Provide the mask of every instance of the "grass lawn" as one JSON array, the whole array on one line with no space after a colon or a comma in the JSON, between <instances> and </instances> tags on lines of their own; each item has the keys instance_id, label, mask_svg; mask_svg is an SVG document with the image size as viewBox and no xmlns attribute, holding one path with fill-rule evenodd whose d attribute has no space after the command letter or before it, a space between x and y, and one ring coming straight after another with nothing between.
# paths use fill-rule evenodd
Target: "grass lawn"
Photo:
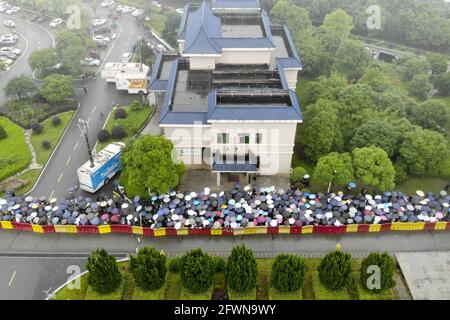
<instances>
[{"instance_id":1,"label":"grass lawn","mask_svg":"<svg viewBox=\"0 0 450 320\"><path fill-rule=\"evenodd\" d=\"M229 289L228 292L229 300L255 300L256 298L256 288L255 288L246 293L236 293Z\"/></svg>"},{"instance_id":2,"label":"grass lawn","mask_svg":"<svg viewBox=\"0 0 450 320\"><path fill-rule=\"evenodd\" d=\"M153 107L143 107L138 110L131 110L131 106L122 107L127 113L127 118L123 119L115 119L114 114L114 109L111 113L105 126L105 129L111 133L111 129L117 124L123 127L127 135L124 139L118 141L126 142L138 132L147 121L149 117L153 111ZM101 150L114 140L111 138L107 141L102 143L98 142L96 148L97 152ZM113 141L118 142L116 140Z\"/></svg>"},{"instance_id":3,"label":"grass lawn","mask_svg":"<svg viewBox=\"0 0 450 320\"><path fill-rule=\"evenodd\" d=\"M271 287L269 287L269 296L270 300L303 300L302 290L301 288L296 291L289 293L281 293L279 292L275 289Z\"/></svg>"},{"instance_id":4,"label":"grass lawn","mask_svg":"<svg viewBox=\"0 0 450 320\"><path fill-rule=\"evenodd\" d=\"M182 286L181 279L179 273L174 273L170 271L168 271L166 283L165 298L165 299L170 300L179 300L181 297L180 293L180 289Z\"/></svg>"},{"instance_id":5,"label":"grass lawn","mask_svg":"<svg viewBox=\"0 0 450 320\"><path fill-rule=\"evenodd\" d=\"M47 119L41 123L44 128L42 134L32 134L31 138L31 142L36 153L36 159L39 164L45 165L57 143L58 143L59 139L73 115L74 111L69 111L57 115L61 120L61 124L58 126L53 126L51 118ZM42 142L46 140L50 142L51 147L47 150L42 147Z\"/></svg>"},{"instance_id":6,"label":"grass lawn","mask_svg":"<svg viewBox=\"0 0 450 320\"><path fill-rule=\"evenodd\" d=\"M392 300L396 298L394 293L392 289L379 293L372 292L364 288L363 287L360 280L360 273L358 272L354 272L352 276L356 279L357 286L359 293L360 300Z\"/></svg>"},{"instance_id":7,"label":"grass lawn","mask_svg":"<svg viewBox=\"0 0 450 320\"><path fill-rule=\"evenodd\" d=\"M152 291L145 291L137 287L135 287L133 292L132 299L133 300L163 300L165 295L166 286L164 284L160 289Z\"/></svg>"},{"instance_id":8,"label":"grass lawn","mask_svg":"<svg viewBox=\"0 0 450 320\"><path fill-rule=\"evenodd\" d=\"M88 286L87 292L86 293L85 300L122 300L122 298L124 291L125 283L123 275L121 281L120 285L117 290L110 294L100 294L94 291L91 286Z\"/></svg>"},{"instance_id":9,"label":"grass lawn","mask_svg":"<svg viewBox=\"0 0 450 320\"><path fill-rule=\"evenodd\" d=\"M315 270L312 274L313 281L313 285L315 297L316 300L347 300L349 299L348 294L346 288L336 291L331 291L324 287L320 281L319 277L319 273Z\"/></svg>"},{"instance_id":10,"label":"grass lawn","mask_svg":"<svg viewBox=\"0 0 450 320\"><path fill-rule=\"evenodd\" d=\"M15 190L16 195L22 195L29 191L34 185L42 170L40 169L35 169L22 173L24 174L18 176L18 179L23 179L29 181L29 183L25 185L20 188Z\"/></svg>"},{"instance_id":11,"label":"grass lawn","mask_svg":"<svg viewBox=\"0 0 450 320\"><path fill-rule=\"evenodd\" d=\"M80 289L69 289L67 286L60 290L56 296L55 300L85 300L86 294L86 292L88 288L88 279L87 275L81 277L81 284Z\"/></svg>"},{"instance_id":12,"label":"grass lawn","mask_svg":"<svg viewBox=\"0 0 450 320\"><path fill-rule=\"evenodd\" d=\"M417 190L421 190L425 192L429 192L430 191L435 193L439 193L440 191L444 189L448 181L449 180L441 178L425 177L410 177L402 184L397 186L396 189L404 192L410 194L415 194Z\"/></svg>"},{"instance_id":13,"label":"grass lawn","mask_svg":"<svg viewBox=\"0 0 450 320\"><path fill-rule=\"evenodd\" d=\"M5 117L0 117L0 125L6 130L7 137L1 140L0 141L0 181L1 181L27 168L31 161L31 154L26 144L24 132L22 128L15 124Z\"/></svg>"}]
</instances>

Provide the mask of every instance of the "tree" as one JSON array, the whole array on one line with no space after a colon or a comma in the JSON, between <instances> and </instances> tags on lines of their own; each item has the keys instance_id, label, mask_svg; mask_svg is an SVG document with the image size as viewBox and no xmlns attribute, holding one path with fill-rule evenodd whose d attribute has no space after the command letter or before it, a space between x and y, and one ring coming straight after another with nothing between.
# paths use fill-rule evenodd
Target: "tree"
<instances>
[{"instance_id":1,"label":"tree","mask_svg":"<svg viewBox=\"0 0 450 320\"><path fill-rule=\"evenodd\" d=\"M51 121L52 121L53 126L55 126L55 127L60 125L61 123L61 118L57 116L53 116L55 117L52 117Z\"/></svg>"},{"instance_id":2,"label":"tree","mask_svg":"<svg viewBox=\"0 0 450 320\"><path fill-rule=\"evenodd\" d=\"M332 181L339 185L343 185L348 183L354 180L352 161L351 157L349 153L345 153L341 154L334 152L320 158L314 170L313 179L319 183L326 184Z\"/></svg>"},{"instance_id":3,"label":"tree","mask_svg":"<svg viewBox=\"0 0 450 320\"><path fill-rule=\"evenodd\" d=\"M381 254L380 253L372 252L362 261L360 278L362 286L366 289L374 292L379 293L392 288L395 286L394 274L395 270L395 260L385 252ZM379 283L373 283L372 276L376 271L379 276ZM375 266L379 268L378 271L372 267Z\"/></svg>"},{"instance_id":4,"label":"tree","mask_svg":"<svg viewBox=\"0 0 450 320\"><path fill-rule=\"evenodd\" d=\"M116 140L120 140L126 137L127 136L126 132L122 126L117 124L111 129L111 137Z\"/></svg>"},{"instance_id":5,"label":"tree","mask_svg":"<svg viewBox=\"0 0 450 320\"><path fill-rule=\"evenodd\" d=\"M446 58L442 55L436 54L428 54L427 59L431 67L431 68L433 75L436 75L442 73L446 73L448 67L448 63Z\"/></svg>"},{"instance_id":6,"label":"tree","mask_svg":"<svg viewBox=\"0 0 450 320\"><path fill-rule=\"evenodd\" d=\"M344 288L348 282L351 274L351 255L347 253L343 253L339 251L335 251L327 254L321 261L318 268L320 282L327 288L334 291Z\"/></svg>"},{"instance_id":7,"label":"tree","mask_svg":"<svg viewBox=\"0 0 450 320\"><path fill-rule=\"evenodd\" d=\"M415 75L420 74L426 74L430 71L431 67L427 60L426 59L413 57L413 58L406 59L402 64L403 68L402 76L404 81L411 81L411 80Z\"/></svg>"},{"instance_id":8,"label":"tree","mask_svg":"<svg viewBox=\"0 0 450 320\"><path fill-rule=\"evenodd\" d=\"M337 99L341 91L348 86L347 80L343 76L336 72L332 72L330 76L322 76L318 77L316 81L311 82L309 101L302 101L302 103L306 105L312 103L316 103L320 98L327 99L332 101Z\"/></svg>"},{"instance_id":9,"label":"tree","mask_svg":"<svg viewBox=\"0 0 450 320\"><path fill-rule=\"evenodd\" d=\"M298 32L294 32L293 35L294 42L299 53L305 66L305 73L310 76L314 77L318 76L322 74L328 74L330 70L329 66L332 62L332 57L329 56L320 40L314 35L312 30L308 28L304 33Z\"/></svg>"},{"instance_id":10,"label":"tree","mask_svg":"<svg viewBox=\"0 0 450 320\"><path fill-rule=\"evenodd\" d=\"M305 9L290 3L288 0L278 0L270 12L270 17L276 21L280 23L288 25L289 30L297 32L302 32L312 26L312 24L309 18L309 12Z\"/></svg>"},{"instance_id":11,"label":"tree","mask_svg":"<svg viewBox=\"0 0 450 320\"><path fill-rule=\"evenodd\" d=\"M413 106L409 109L409 113L408 117L410 120L412 122L423 127L423 128L445 133L450 131L450 106L443 101L439 100L430 100L421 104Z\"/></svg>"},{"instance_id":12,"label":"tree","mask_svg":"<svg viewBox=\"0 0 450 320\"><path fill-rule=\"evenodd\" d=\"M334 103L323 99L317 102L315 106L312 107L318 110L322 109L311 119L307 121L303 131L303 136L302 143L306 156L310 159L315 162L322 156L334 151L340 151L343 146L342 137L338 122L338 115Z\"/></svg>"},{"instance_id":13,"label":"tree","mask_svg":"<svg viewBox=\"0 0 450 320\"><path fill-rule=\"evenodd\" d=\"M177 186L185 170L183 163L173 163L172 156L173 144L168 140L162 136L155 136L147 135L139 138L127 146L122 155L122 162L123 170L121 178L122 184L130 195L145 195L149 192L154 192L162 194Z\"/></svg>"},{"instance_id":14,"label":"tree","mask_svg":"<svg viewBox=\"0 0 450 320\"><path fill-rule=\"evenodd\" d=\"M80 59L84 54L86 50L86 43L84 43L84 40L80 33L71 31L59 31L56 36L56 46L55 50L58 56L64 67L68 68L72 76L79 76L81 72L81 66Z\"/></svg>"},{"instance_id":15,"label":"tree","mask_svg":"<svg viewBox=\"0 0 450 320\"><path fill-rule=\"evenodd\" d=\"M303 178L307 173L306 169L300 166L296 166L292 171L291 176L291 181L296 182L302 180Z\"/></svg>"},{"instance_id":16,"label":"tree","mask_svg":"<svg viewBox=\"0 0 450 320\"><path fill-rule=\"evenodd\" d=\"M9 80L5 88L5 95L11 98L20 100L32 97L33 96L38 93L38 89L33 81L24 75L20 75L13 78Z\"/></svg>"},{"instance_id":17,"label":"tree","mask_svg":"<svg viewBox=\"0 0 450 320\"><path fill-rule=\"evenodd\" d=\"M256 287L256 283L257 267L256 260L251 249L246 248L245 245L234 247L228 260L225 271L225 277L227 281L229 288L234 291L239 293L243 293L248 292Z\"/></svg>"},{"instance_id":18,"label":"tree","mask_svg":"<svg viewBox=\"0 0 450 320\"><path fill-rule=\"evenodd\" d=\"M445 96L449 96L450 94L450 72L445 72L447 73L442 73L436 76L435 81L434 79L434 84L439 94Z\"/></svg>"},{"instance_id":19,"label":"tree","mask_svg":"<svg viewBox=\"0 0 450 320\"><path fill-rule=\"evenodd\" d=\"M270 280L271 285L279 292L294 292L298 290L302 287L306 271L306 264L303 258L298 256L287 254L281 254L276 257L272 267L271 273Z\"/></svg>"},{"instance_id":20,"label":"tree","mask_svg":"<svg viewBox=\"0 0 450 320\"><path fill-rule=\"evenodd\" d=\"M346 76L348 80L357 80L363 75L369 64L369 55L367 50L361 42L352 40L346 40L340 46L336 53L335 60L333 65L333 69L342 74Z\"/></svg>"},{"instance_id":21,"label":"tree","mask_svg":"<svg viewBox=\"0 0 450 320\"><path fill-rule=\"evenodd\" d=\"M361 79L360 78L359 83L364 83L368 85L376 92L383 92L387 90L387 89L391 87L391 83L389 79L387 77L379 68L375 67L368 67Z\"/></svg>"},{"instance_id":22,"label":"tree","mask_svg":"<svg viewBox=\"0 0 450 320\"><path fill-rule=\"evenodd\" d=\"M121 275L118 268L115 258L107 253L106 249L97 249L90 254L86 263L86 267L89 272L88 282L90 286L94 289L94 291L100 294L108 294L114 292L120 286L121 280Z\"/></svg>"},{"instance_id":23,"label":"tree","mask_svg":"<svg viewBox=\"0 0 450 320\"><path fill-rule=\"evenodd\" d=\"M357 128L351 141L351 146L354 148L359 148L366 147L375 146L382 149L387 153L389 157L392 157L397 150L397 149L401 135L399 131L389 121L381 119L374 119L368 121Z\"/></svg>"},{"instance_id":24,"label":"tree","mask_svg":"<svg viewBox=\"0 0 450 320\"><path fill-rule=\"evenodd\" d=\"M74 88L74 82L72 77L64 75L58 74L53 74L45 78L44 83L42 89L42 94L45 99L49 102L55 104L61 103L65 100L73 97L75 93Z\"/></svg>"},{"instance_id":25,"label":"tree","mask_svg":"<svg viewBox=\"0 0 450 320\"><path fill-rule=\"evenodd\" d=\"M151 291L160 289L163 285L165 281L167 271L166 262L166 256L161 252L151 247L140 248L136 257L132 256L130 258L130 268L137 286L144 291Z\"/></svg>"},{"instance_id":26,"label":"tree","mask_svg":"<svg viewBox=\"0 0 450 320\"><path fill-rule=\"evenodd\" d=\"M6 131L2 125L0 125L0 140L4 139L8 136Z\"/></svg>"},{"instance_id":27,"label":"tree","mask_svg":"<svg viewBox=\"0 0 450 320\"><path fill-rule=\"evenodd\" d=\"M114 113L115 119L123 119L127 118L127 113L125 109L121 108L117 108Z\"/></svg>"},{"instance_id":28,"label":"tree","mask_svg":"<svg viewBox=\"0 0 450 320\"><path fill-rule=\"evenodd\" d=\"M407 84L408 90L411 95L422 101L426 100L432 88L432 86L430 82L427 74L417 74L413 76L413 78Z\"/></svg>"},{"instance_id":29,"label":"tree","mask_svg":"<svg viewBox=\"0 0 450 320\"><path fill-rule=\"evenodd\" d=\"M417 175L423 175L436 173L441 162L445 160L449 155L448 141L440 133L418 127L414 130L405 134L403 142L400 149L400 154L407 164L409 173Z\"/></svg>"},{"instance_id":30,"label":"tree","mask_svg":"<svg viewBox=\"0 0 450 320\"><path fill-rule=\"evenodd\" d=\"M104 129L103 129L101 130L100 130L97 136L97 139L98 137L99 142L104 142L110 139L111 136L108 130Z\"/></svg>"},{"instance_id":31,"label":"tree","mask_svg":"<svg viewBox=\"0 0 450 320\"><path fill-rule=\"evenodd\" d=\"M387 154L384 150L377 147L371 146L372 147L358 148L354 149L352 153L353 155L353 162L356 179L361 180L364 184L373 186L383 191L394 188L395 184L395 170L393 165Z\"/></svg>"},{"instance_id":32,"label":"tree","mask_svg":"<svg viewBox=\"0 0 450 320\"><path fill-rule=\"evenodd\" d=\"M211 286L213 282L214 270L213 262L211 257L200 249L195 249L190 251L183 255L180 261L180 275L183 285L189 292L194 293L202 293L208 290Z\"/></svg>"},{"instance_id":33,"label":"tree","mask_svg":"<svg viewBox=\"0 0 450 320\"><path fill-rule=\"evenodd\" d=\"M33 70L38 72L40 76L45 76L49 74L57 63L58 59L54 48L47 48L43 49L40 49L33 52L30 56L28 61L30 66Z\"/></svg>"},{"instance_id":34,"label":"tree","mask_svg":"<svg viewBox=\"0 0 450 320\"><path fill-rule=\"evenodd\" d=\"M346 40L350 34L350 32L353 28L353 18L349 15L343 9L338 9L331 13L326 15L323 23L320 28L324 30L334 34L336 37L342 41Z\"/></svg>"}]
</instances>

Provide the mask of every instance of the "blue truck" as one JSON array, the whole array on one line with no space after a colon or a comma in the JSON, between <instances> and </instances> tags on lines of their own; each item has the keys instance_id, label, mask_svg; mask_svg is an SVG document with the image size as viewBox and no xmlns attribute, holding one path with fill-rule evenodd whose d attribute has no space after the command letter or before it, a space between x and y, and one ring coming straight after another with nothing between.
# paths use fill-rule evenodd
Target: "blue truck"
<instances>
[{"instance_id":1,"label":"blue truck","mask_svg":"<svg viewBox=\"0 0 450 320\"><path fill-rule=\"evenodd\" d=\"M125 144L118 142L107 145L103 150L102 150L94 156L94 166L88 161L77 170L80 186L80 188L91 193L94 193L102 187L121 170L121 155L124 148Z\"/></svg>"}]
</instances>

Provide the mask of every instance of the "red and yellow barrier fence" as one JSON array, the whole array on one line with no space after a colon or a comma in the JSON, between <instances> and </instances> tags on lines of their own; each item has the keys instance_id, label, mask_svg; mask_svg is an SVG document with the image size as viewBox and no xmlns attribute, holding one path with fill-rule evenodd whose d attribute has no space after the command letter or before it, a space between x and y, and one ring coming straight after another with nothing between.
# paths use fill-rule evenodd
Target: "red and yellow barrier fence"
<instances>
[{"instance_id":1,"label":"red and yellow barrier fence","mask_svg":"<svg viewBox=\"0 0 450 320\"><path fill-rule=\"evenodd\" d=\"M39 225L6 221L0 221L0 229L31 232L44 234L49 233L93 234L99 235L112 233L117 234L127 234L142 235L148 237L187 236L233 236L287 234L303 235L314 234L333 234L356 233L375 233L395 231L450 231L450 222L440 222L432 223L428 222L375 224L370 225L364 224L345 225L337 227L335 226L321 226L311 225L299 227L300 226L283 226L271 227L264 226L240 228L235 229L229 228L210 229L208 228L183 228L179 229L171 228L161 228L155 229L136 226L119 225L86 226L64 225Z\"/></svg>"}]
</instances>

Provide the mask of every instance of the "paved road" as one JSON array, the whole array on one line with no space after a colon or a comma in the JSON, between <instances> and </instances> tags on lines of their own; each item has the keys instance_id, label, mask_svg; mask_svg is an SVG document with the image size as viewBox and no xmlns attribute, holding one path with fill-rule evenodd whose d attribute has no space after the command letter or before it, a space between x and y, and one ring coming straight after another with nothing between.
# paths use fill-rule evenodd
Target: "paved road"
<instances>
[{"instance_id":1,"label":"paved road","mask_svg":"<svg viewBox=\"0 0 450 320\"><path fill-rule=\"evenodd\" d=\"M12 20L16 22L16 31L25 38L25 41L28 42L26 49L16 62L11 66L9 71L0 75L0 105L3 105L6 101L4 93L4 89L8 81L14 77L23 74L31 78L32 76L32 71L28 64L28 59L32 52L36 50L51 47L53 44L53 39L50 33L43 28L37 25L13 16L11 16L0 14L0 24L7 20Z\"/></svg>"},{"instance_id":2,"label":"paved road","mask_svg":"<svg viewBox=\"0 0 450 320\"><path fill-rule=\"evenodd\" d=\"M99 77L77 83L77 99L80 103L80 107L74 117L53 156L44 169L42 175L34 189L29 194L36 196L56 197L61 199L65 196L67 189L78 184L78 180L76 170L84 163L88 160L87 149L84 138L81 134L77 125L78 119L82 119L89 122L89 138L92 148L97 138L97 133L101 130L114 103L127 104L136 99L141 99L137 96L132 96L122 91L120 92L116 90L114 84L108 83ZM127 16L122 16L119 22L123 27L122 32L118 38L107 60L108 61L119 61L123 53L129 51L136 42L138 37L142 32L138 28L134 20ZM85 96L83 87L88 86L87 94ZM100 189L99 193L106 191Z\"/></svg>"}]
</instances>

